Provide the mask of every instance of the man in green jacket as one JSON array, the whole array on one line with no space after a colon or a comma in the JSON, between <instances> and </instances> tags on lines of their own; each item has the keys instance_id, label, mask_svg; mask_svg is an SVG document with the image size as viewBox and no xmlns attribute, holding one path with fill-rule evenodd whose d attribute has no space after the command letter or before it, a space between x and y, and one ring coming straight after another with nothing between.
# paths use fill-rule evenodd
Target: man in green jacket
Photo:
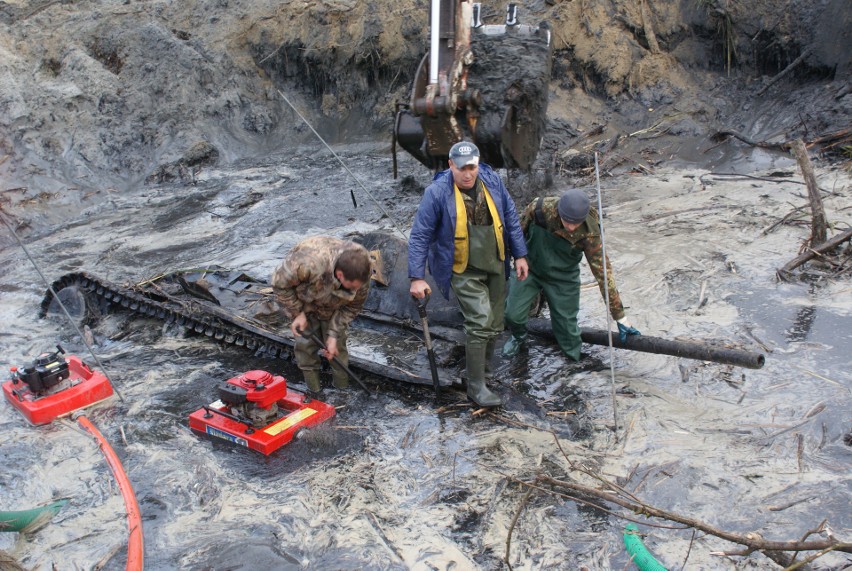
<instances>
[{"instance_id":1,"label":"man in green jacket","mask_svg":"<svg viewBox=\"0 0 852 571\"><path fill-rule=\"evenodd\" d=\"M610 262L606 259L606 285L603 272L604 257L597 210L591 208L588 197L581 189L570 189L559 197L539 197L525 208L520 218L528 249L529 274L526 280L520 281L511 276L504 320L512 335L503 347L503 354L508 357L516 355L527 338L527 325L530 307L540 292L544 295L549 307L553 332L562 351L569 359L580 360L581 338L577 319L580 299L580 261L584 255L604 297L608 289L610 314L617 322L621 338L640 334L626 319L622 303L615 284Z\"/></svg>"}]
</instances>

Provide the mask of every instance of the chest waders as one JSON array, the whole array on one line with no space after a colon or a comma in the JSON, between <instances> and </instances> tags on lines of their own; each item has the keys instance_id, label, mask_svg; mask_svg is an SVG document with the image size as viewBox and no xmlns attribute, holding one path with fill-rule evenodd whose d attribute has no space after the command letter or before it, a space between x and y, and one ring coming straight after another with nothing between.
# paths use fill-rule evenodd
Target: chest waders
<instances>
[{"instance_id":1,"label":"chest waders","mask_svg":"<svg viewBox=\"0 0 852 571\"><path fill-rule=\"evenodd\" d=\"M526 336L530 308L539 292L543 293L549 307L553 333L563 353L573 360L579 360L581 344L580 331L577 320L580 297L580 271L579 266L584 253L564 239L555 235L533 222L529 227L527 245L530 271L526 280L518 281L515 275L511 275L505 314L506 323L513 336L504 349L504 354L517 353L517 347L510 353L508 345L514 341L517 346Z\"/></svg>"},{"instance_id":2,"label":"chest waders","mask_svg":"<svg viewBox=\"0 0 852 571\"><path fill-rule=\"evenodd\" d=\"M451 286L458 300L464 319L466 342L467 396L478 405L484 407L501 405L501 398L485 386L486 361L489 365L494 349L495 337L502 332L504 324L505 283L504 262L499 260L494 225L485 226L468 224L469 257L468 266L463 273L452 273Z\"/></svg>"},{"instance_id":3,"label":"chest waders","mask_svg":"<svg viewBox=\"0 0 852 571\"><path fill-rule=\"evenodd\" d=\"M318 351L322 348L306 335L295 338L294 347L294 355L298 366L302 372L308 389L317 393L321 391L320 373L322 364ZM314 333L322 340L327 340L330 321L318 319L314 316L308 316L308 330ZM349 378L345 369L335 362L331 360L332 379L335 388L348 388ZM347 343L348 328L344 327L337 335L338 359L348 367L349 357Z\"/></svg>"}]
</instances>

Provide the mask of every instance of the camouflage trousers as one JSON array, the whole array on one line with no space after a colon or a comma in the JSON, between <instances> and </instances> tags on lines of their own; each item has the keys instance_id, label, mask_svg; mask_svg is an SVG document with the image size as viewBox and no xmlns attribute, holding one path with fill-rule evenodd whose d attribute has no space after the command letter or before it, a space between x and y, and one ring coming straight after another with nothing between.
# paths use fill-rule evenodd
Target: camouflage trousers
<instances>
[{"instance_id":1,"label":"camouflage trousers","mask_svg":"<svg viewBox=\"0 0 852 571\"><path fill-rule=\"evenodd\" d=\"M295 339L294 355L298 366L306 376L316 376L322 368L322 359L319 354L321 347L305 335ZM308 317L308 329L314 332L325 344L328 334L329 322ZM348 376L345 370L332 360L331 364L334 387L343 388L348 387ZM349 357L347 346L347 329L338 332L337 342L338 350L338 359L348 367Z\"/></svg>"}]
</instances>

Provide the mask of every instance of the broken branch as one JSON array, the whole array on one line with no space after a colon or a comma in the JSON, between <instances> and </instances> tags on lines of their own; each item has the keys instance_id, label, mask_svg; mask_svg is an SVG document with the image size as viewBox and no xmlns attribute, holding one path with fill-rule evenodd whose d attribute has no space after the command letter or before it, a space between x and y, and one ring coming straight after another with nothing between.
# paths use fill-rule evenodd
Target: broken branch
<instances>
[{"instance_id":1,"label":"broken branch","mask_svg":"<svg viewBox=\"0 0 852 571\"><path fill-rule=\"evenodd\" d=\"M642 502L631 501L609 491L606 491L576 483L558 480L549 476L537 476L536 480L550 485L597 498L609 503L615 504L647 517L655 517L684 525L715 536L730 542L745 546L753 550L766 551L817 551L829 548L847 553L852 553L852 543L840 542L830 539L807 541L776 541L766 540L754 533L741 534L724 531L697 519L684 516L658 508ZM590 501L586 505L596 505Z\"/></svg>"},{"instance_id":2,"label":"broken branch","mask_svg":"<svg viewBox=\"0 0 852 571\"><path fill-rule=\"evenodd\" d=\"M790 143L791 148L802 171L802 175L805 181L808 191L809 199L812 211L812 231L810 245L813 247L819 246L825 242L827 237L827 226L826 217L819 190L811 163L804 142L800 139L796 139Z\"/></svg>"},{"instance_id":3,"label":"broken branch","mask_svg":"<svg viewBox=\"0 0 852 571\"><path fill-rule=\"evenodd\" d=\"M534 489L533 487L528 487L510 524L506 540L506 551L504 560L510 571L512 571L510 560L511 537L516 524Z\"/></svg>"},{"instance_id":4,"label":"broken branch","mask_svg":"<svg viewBox=\"0 0 852 571\"><path fill-rule=\"evenodd\" d=\"M816 256L831 251L842 243L852 238L852 229L848 229L840 234L825 242L818 247L811 248L806 251L789 262L776 273L779 280L787 281L793 269L795 269Z\"/></svg>"},{"instance_id":5,"label":"broken branch","mask_svg":"<svg viewBox=\"0 0 852 571\"><path fill-rule=\"evenodd\" d=\"M765 86L758 91L756 95L760 96L774 84L792 71L797 66L804 61L807 56L811 53L813 46L810 46L805 50L792 62L783 70L772 78Z\"/></svg>"}]
</instances>

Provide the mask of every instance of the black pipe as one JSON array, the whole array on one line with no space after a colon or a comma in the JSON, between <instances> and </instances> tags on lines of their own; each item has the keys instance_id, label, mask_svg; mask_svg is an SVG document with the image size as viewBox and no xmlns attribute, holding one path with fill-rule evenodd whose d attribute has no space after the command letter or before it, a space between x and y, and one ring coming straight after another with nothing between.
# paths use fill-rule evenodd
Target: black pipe
<instances>
[{"instance_id":1,"label":"black pipe","mask_svg":"<svg viewBox=\"0 0 852 571\"><path fill-rule=\"evenodd\" d=\"M738 349L718 348L701 343L677 341L643 335L629 335L625 341L621 341L617 332L613 332L612 337L613 347L630 350L660 354L732 365L753 369L761 369L765 362L765 355ZM609 333L605 330L581 328L581 338L583 342L594 345L609 346Z\"/></svg>"}]
</instances>

